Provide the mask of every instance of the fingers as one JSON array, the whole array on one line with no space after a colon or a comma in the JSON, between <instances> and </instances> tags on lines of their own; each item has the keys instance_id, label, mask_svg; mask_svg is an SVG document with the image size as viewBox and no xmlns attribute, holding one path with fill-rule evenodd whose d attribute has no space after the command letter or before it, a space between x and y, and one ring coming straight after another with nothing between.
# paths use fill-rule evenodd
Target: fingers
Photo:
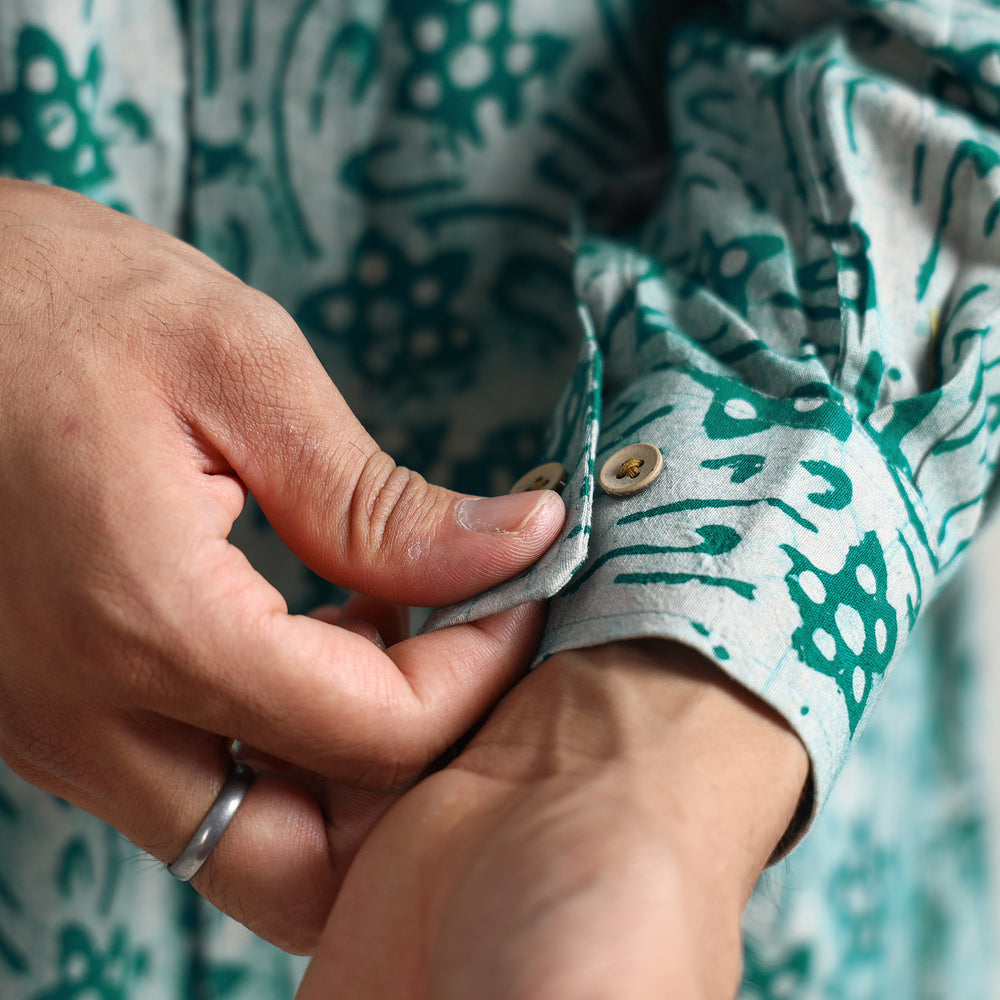
<instances>
[{"instance_id":1,"label":"fingers","mask_svg":"<svg viewBox=\"0 0 1000 1000\"><path fill-rule=\"evenodd\" d=\"M293 954L311 954L355 855L380 818L404 794L402 790L380 792L355 789L319 778L307 784L276 772L259 772L240 810L192 884L203 896L262 936ZM214 800L204 797L203 810Z\"/></svg>"},{"instance_id":2,"label":"fingers","mask_svg":"<svg viewBox=\"0 0 1000 1000\"><path fill-rule=\"evenodd\" d=\"M556 537L565 515L561 500L549 490L496 498L471 498L428 484L421 476L395 465L360 425L292 320L270 300L244 289L239 298L221 301L227 319L224 329L203 337L204 366L219 373L223 382L202 380L188 387L199 430L231 463L286 543L316 572L347 587L388 600L415 605L449 604L503 581L533 563Z\"/></svg>"},{"instance_id":3,"label":"fingers","mask_svg":"<svg viewBox=\"0 0 1000 1000\"><path fill-rule=\"evenodd\" d=\"M526 668L536 648L545 614L537 607L519 608L483 621L407 639L383 652L365 637L315 618L289 615L282 597L224 537L233 497L214 495L212 483L224 476L174 472L178 459L162 441L154 451L142 443L120 443L136 469L126 497L117 501L117 514L129 527L124 537L109 540L100 555L107 564L88 570L99 593L88 598L110 633L89 662L78 662L107 704L156 713L219 735L236 738L271 755L333 778L382 786L409 780L473 725ZM400 613L357 597L353 615L373 614L389 634L403 634L402 623L391 620Z\"/></svg>"},{"instance_id":4,"label":"fingers","mask_svg":"<svg viewBox=\"0 0 1000 1000\"><path fill-rule=\"evenodd\" d=\"M353 690L333 675L313 688L308 677L304 690L329 706L318 713L306 704L299 709L277 698L266 725L255 728L254 744L309 769L329 768L326 772L370 787L358 789L327 778L307 782L301 772L268 771L259 777L193 885L215 904L288 951L310 952L354 855L378 820L403 792L399 789L484 712L510 681L508 668L489 663L490 656L511 646L525 658L535 646L541 615L538 608L529 608L476 626L405 640L385 654L360 637L314 619L285 619L330 633L322 638L346 636L356 654L369 650L376 668L392 671L406 685L397 710L387 697L382 713L372 716L363 683ZM169 705L125 714L119 727L102 724L99 738L80 737L87 746L100 742L107 770L77 782L72 797L116 826L140 846L168 864L183 850L221 789L230 767L224 741L210 733L234 731L221 721L201 717L201 706L216 701L196 686L181 691L171 715L196 719L196 728L162 716ZM484 667L489 680L470 702L468 675ZM300 747L325 743L320 752L308 758L299 752ZM487 651L477 660L471 642L483 642ZM352 711L352 699L359 691L363 702ZM81 785L89 790L83 802L78 798ZM278 675L282 669L261 658Z\"/></svg>"},{"instance_id":5,"label":"fingers","mask_svg":"<svg viewBox=\"0 0 1000 1000\"><path fill-rule=\"evenodd\" d=\"M224 519L205 510L224 503L181 482L175 489L165 485L166 473L147 459L144 468L158 495L156 505L142 493L131 511L131 522L146 540L140 564L128 565L131 549L121 556L115 572L141 594L143 616L135 623L148 650L141 668L122 674L120 690L108 692L113 702L156 713L206 731L236 739L290 763L339 780L382 787L408 781L472 726L526 669L537 647L545 613L539 606L522 607L474 623L406 639L382 651L365 635L310 617L289 615L281 595L252 569L244 555L205 523ZM372 619L388 641L406 633L401 611L358 596L345 609L349 616ZM172 519L164 524L163 503Z\"/></svg>"},{"instance_id":6,"label":"fingers","mask_svg":"<svg viewBox=\"0 0 1000 1000\"><path fill-rule=\"evenodd\" d=\"M402 641L410 636L409 608L375 600L364 595L353 594L343 606L327 605L316 608L309 613L310 617L347 630L370 641L381 651L385 651L389 645ZM313 777L311 772L297 766L238 740L233 743L232 752L236 759L250 764L257 769L276 770Z\"/></svg>"},{"instance_id":7,"label":"fingers","mask_svg":"<svg viewBox=\"0 0 1000 1000\"><path fill-rule=\"evenodd\" d=\"M103 671L103 692L109 703L156 713L206 731L236 739L280 759L339 780L382 787L408 781L473 725L526 669L537 647L545 613L540 606L524 606L477 622L405 639L383 652L365 636L316 618L289 615L281 595L254 571L242 553L222 538L206 537L199 509L179 497L170 499L176 524L163 525L159 508L142 501L135 506L132 522L148 541L139 564L128 566L129 552L122 555L114 570L130 591L127 600L142 602L129 624L135 660L129 669ZM405 633L397 610L357 597L347 613L372 615L389 636Z\"/></svg>"},{"instance_id":8,"label":"fingers","mask_svg":"<svg viewBox=\"0 0 1000 1000\"><path fill-rule=\"evenodd\" d=\"M298 955L311 952L355 853L364 837L399 793L369 793L344 807L343 819L335 807L328 819L311 783L286 773L261 771L215 848L191 884L215 905L277 945ZM173 862L192 838L221 789L232 767L223 740L153 716L138 716L118 726L112 739L118 761L112 779L118 790L111 796L106 788L90 808L119 828L129 839L166 864ZM342 805L334 794L328 795L330 807ZM117 808L109 814L108 805L114 797Z\"/></svg>"},{"instance_id":9,"label":"fingers","mask_svg":"<svg viewBox=\"0 0 1000 1000\"><path fill-rule=\"evenodd\" d=\"M350 630L369 639L382 649L402 641L410 636L410 611L406 606L382 601L360 594L352 594L343 606L325 606L317 608L309 613L310 617Z\"/></svg>"},{"instance_id":10,"label":"fingers","mask_svg":"<svg viewBox=\"0 0 1000 1000\"><path fill-rule=\"evenodd\" d=\"M49 718L50 729L73 735L75 772L63 764L39 783L95 812L165 863L173 862L187 844L225 781L229 766L222 737L239 737L276 760L292 762L300 770L270 773L254 785L194 885L217 905L288 951L309 952L354 854L379 817L400 793L394 789L415 777L494 703L525 667L536 647L544 613L529 606L477 624L403 640L384 653L363 637L321 620L288 615L280 598L235 549L219 538L177 547L186 530L174 526L163 535L174 543L146 548L142 567L161 585L144 594L144 605L156 627L142 626L143 653L131 640L126 658L116 649L100 666L104 681L86 719ZM349 614L374 618L389 637L402 628L401 610L356 597L346 606ZM301 770L328 775L317 789L305 781ZM132 520L142 531L151 528L142 520L140 503ZM359 783L370 791L347 789L342 783Z\"/></svg>"},{"instance_id":11,"label":"fingers","mask_svg":"<svg viewBox=\"0 0 1000 1000\"><path fill-rule=\"evenodd\" d=\"M285 950L302 955L311 951L354 855L370 829L402 792L357 791L312 778L272 770L259 774L225 832L192 884L219 908ZM31 767L15 757L10 762L23 777L107 821L143 850L168 865L177 859L198 828L231 772L226 740L149 713L114 713L79 710L59 728L63 734L72 732L71 746L41 735L45 756Z\"/></svg>"},{"instance_id":12,"label":"fingers","mask_svg":"<svg viewBox=\"0 0 1000 1000\"><path fill-rule=\"evenodd\" d=\"M411 638L382 651L364 636L313 618L274 613L262 623L237 619L226 626L226 633L213 635L220 657L213 667L198 662L164 674L159 685L138 693L140 709L155 711L198 728L236 738L265 753L335 779L367 787L384 788L407 783L474 725L525 670L537 645L545 613L538 606L526 606L474 623ZM239 665L231 665L232 649L240 649Z\"/></svg>"},{"instance_id":13,"label":"fingers","mask_svg":"<svg viewBox=\"0 0 1000 1000\"><path fill-rule=\"evenodd\" d=\"M225 782L230 769L223 739L144 713L109 713L101 708L76 706L70 718L49 716L51 728L39 732L35 742L21 743L22 754L4 731L5 755L12 768L26 780L82 808L115 827L139 847L167 864L174 861L192 838ZM310 949L336 894L349 856L332 856L327 845L325 822L317 801L295 777L277 774L256 781L194 884L223 909L284 948L304 952Z\"/></svg>"}]
</instances>

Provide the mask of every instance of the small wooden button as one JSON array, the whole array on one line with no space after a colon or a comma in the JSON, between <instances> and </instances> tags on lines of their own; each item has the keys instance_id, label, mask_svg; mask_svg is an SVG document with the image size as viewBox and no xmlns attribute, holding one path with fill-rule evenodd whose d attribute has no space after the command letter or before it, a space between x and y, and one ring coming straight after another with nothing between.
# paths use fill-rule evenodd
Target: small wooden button
<instances>
[{"instance_id":1,"label":"small wooden button","mask_svg":"<svg viewBox=\"0 0 1000 1000\"><path fill-rule=\"evenodd\" d=\"M600 473L599 480L601 487L606 493L616 496L627 496L639 492L652 484L661 473L663 465L662 456L658 448L648 443L637 443L626 446L614 453L604 464Z\"/></svg>"},{"instance_id":2,"label":"small wooden button","mask_svg":"<svg viewBox=\"0 0 1000 1000\"><path fill-rule=\"evenodd\" d=\"M567 473L564 467L558 462L548 462L534 468L520 478L509 491L510 494L545 489L561 492L566 483Z\"/></svg>"}]
</instances>

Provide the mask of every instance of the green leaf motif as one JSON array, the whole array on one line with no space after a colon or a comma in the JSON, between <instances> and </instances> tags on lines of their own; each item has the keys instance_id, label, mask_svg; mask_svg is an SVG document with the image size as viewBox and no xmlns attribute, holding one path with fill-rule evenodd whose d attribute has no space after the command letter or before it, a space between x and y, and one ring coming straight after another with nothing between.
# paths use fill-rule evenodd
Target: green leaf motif
<instances>
[{"instance_id":1,"label":"green leaf motif","mask_svg":"<svg viewBox=\"0 0 1000 1000\"><path fill-rule=\"evenodd\" d=\"M713 398L702 422L707 435L712 440L740 438L759 433L777 426L823 431L840 441L846 441L851 434L852 424L851 418L841 405L829 398L774 398L761 393L738 381L691 368L687 374L695 381L713 392Z\"/></svg>"},{"instance_id":2,"label":"green leaf motif","mask_svg":"<svg viewBox=\"0 0 1000 1000\"><path fill-rule=\"evenodd\" d=\"M96 944L89 930L81 925L71 923L64 926L60 934L60 956L57 982L32 996L29 1000L130 1000L141 993L140 981L146 977L150 964L148 954L143 950L135 949L129 942L126 929L117 928L105 952Z\"/></svg>"},{"instance_id":3,"label":"green leaf motif","mask_svg":"<svg viewBox=\"0 0 1000 1000\"><path fill-rule=\"evenodd\" d=\"M56 40L39 28L25 26L19 35L16 49L17 83L13 89L0 95L0 122L8 123L0 132L0 168L12 175L25 179L42 180L77 191L89 192L112 175L107 159L105 142L95 131L93 111L101 74L100 60L96 49L92 51L84 77L78 79L72 75L65 55ZM129 112L130 124L137 129L144 117L134 104Z\"/></svg>"},{"instance_id":4,"label":"green leaf motif","mask_svg":"<svg viewBox=\"0 0 1000 1000\"><path fill-rule=\"evenodd\" d=\"M507 124L518 121L523 115L524 89L532 80L551 78L561 64L569 47L566 41L545 31L529 35L518 34L513 26L508 3L476 4L457 4L448 0L428 0L418 5L409 0L392 0L390 11L398 21L410 60L399 81L396 99L400 111L446 125L454 136L463 136L479 146L484 142L480 127L480 109L487 103L498 105Z\"/></svg>"},{"instance_id":5,"label":"green leaf motif","mask_svg":"<svg viewBox=\"0 0 1000 1000\"><path fill-rule=\"evenodd\" d=\"M376 231L368 231L354 249L352 270L343 281L312 291L297 310L296 319L307 332L347 345L358 371L375 384L406 387L408 391L428 391L425 372L459 381L470 377L472 359L478 355L479 347L470 328L456 318L449 305L463 284L470 265L470 255L464 251L445 251L418 265L410 261L402 247Z\"/></svg>"},{"instance_id":6,"label":"green leaf motif","mask_svg":"<svg viewBox=\"0 0 1000 1000\"><path fill-rule=\"evenodd\" d=\"M957 173L963 164L969 163L978 179L984 179L1000 162L1000 155L988 145L969 139L959 144L953 156L947 172L943 187L937 225L930 250L920 270L917 282L917 299L923 300L935 271L945 231L948 226L955 201ZM983 222L984 236L992 231L996 216L992 213Z\"/></svg>"},{"instance_id":7,"label":"green leaf motif","mask_svg":"<svg viewBox=\"0 0 1000 1000\"><path fill-rule=\"evenodd\" d=\"M710 469L720 469L726 467L731 468L732 472L730 481L737 484L742 483L756 475L765 467L765 456L754 454L736 454L725 458L709 459L702 462L702 467Z\"/></svg>"},{"instance_id":8,"label":"green leaf motif","mask_svg":"<svg viewBox=\"0 0 1000 1000\"><path fill-rule=\"evenodd\" d=\"M799 996L809 983L812 959L811 949L806 945L793 946L787 953L774 960L766 960L748 943L744 950L744 978L741 1000L777 1000Z\"/></svg>"},{"instance_id":9,"label":"green leaf motif","mask_svg":"<svg viewBox=\"0 0 1000 1000\"><path fill-rule=\"evenodd\" d=\"M84 838L79 837L71 840L64 848L57 872L57 883L60 895L65 899L70 897L73 893L74 885L78 883L85 885L94 882L96 877L93 860L91 856L87 842Z\"/></svg>"},{"instance_id":10,"label":"green leaf motif","mask_svg":"<svg viewBox=\"0 0 1000 1000\"><path fill-rule=\"evenodd\" d=\"M830 485L830 489L822 493L815 492L808 494L808 498L816 505L833 510L843 510L851 503L853 496L853 486L850 478L844 471L828 462L821 460L805 460L800 463L807 471L816 476L825 479Z\"/></svg>"},{"instance_id":11,"label":"green leaf motif","mask_svg":"<svg viewBox=\"0 0 1000 1000\"><path fill-rule=\"evenodd\" d=\"M863 715L877 678L885 674L896 647L898 629L895 611L887 598L888 577L884 554L875 532L870 530L858 544L850 548L840 572L829 573L812 564L808 558L790 545L780 545L791 561L791 568L784 578L790 595L800 611L801 623L791 636L793 647L806 666L835 679L844 697L852 737Z\"/></svg>"}]
</instances>

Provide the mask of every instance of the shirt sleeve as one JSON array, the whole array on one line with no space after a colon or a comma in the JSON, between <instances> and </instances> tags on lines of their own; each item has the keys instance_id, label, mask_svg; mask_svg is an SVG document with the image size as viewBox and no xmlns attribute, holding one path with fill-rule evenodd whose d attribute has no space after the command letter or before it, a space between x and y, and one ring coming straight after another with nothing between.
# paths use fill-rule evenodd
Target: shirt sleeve
<instances>
[{"instance_id":1,"label":"shirt sleeve","mask_svg":"<svg viewBox=\"0 0 1000 1000\"><path fill-rule=\"evenodd\" d=\"M668 56L666 89L672 144L670 181L640 230L627 239L582 238L575 273L583 343L579 367L556 416L548 457L566 465L569 519L560 542L527 574L463 606L438 612L434 626L481 615L526 599L553 596L540 659L562 650L643 635L667 637L692 645L785 716L811 755L813 795L787 849L820 807L928 599L958 563L989 505L1000 423L999 346L995 329L1000 302L1000 17L990 4L900 1L836 2L747 3L727 27L691 25L675 35ZM647 489L624 497L608 495L595 482L608 456L637 441L654 444L663 455L663 470Z\"/></svg>"}]
</instances>

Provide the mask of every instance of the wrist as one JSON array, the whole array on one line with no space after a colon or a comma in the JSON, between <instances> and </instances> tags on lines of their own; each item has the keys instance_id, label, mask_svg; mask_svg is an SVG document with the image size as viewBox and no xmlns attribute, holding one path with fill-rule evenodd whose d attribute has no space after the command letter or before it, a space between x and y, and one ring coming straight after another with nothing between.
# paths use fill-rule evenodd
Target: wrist
<instances>
[{"instance_id":1,"label":"wrist","mask_svg":"<svg viewBox=\"0 0 1000 1000\"><path fill-rule=\"evenodd\" d=\"M801 743L780 716L689 647L663 640L640 640L560 653L548 660L508 695L466 752L468 766L514 782L536 781L557 775L587 776L633 788L662 824L679 852L718 886L729 885L742 905L794 816L808 776L808 758Z\"/></svg>"}]
</instances>

